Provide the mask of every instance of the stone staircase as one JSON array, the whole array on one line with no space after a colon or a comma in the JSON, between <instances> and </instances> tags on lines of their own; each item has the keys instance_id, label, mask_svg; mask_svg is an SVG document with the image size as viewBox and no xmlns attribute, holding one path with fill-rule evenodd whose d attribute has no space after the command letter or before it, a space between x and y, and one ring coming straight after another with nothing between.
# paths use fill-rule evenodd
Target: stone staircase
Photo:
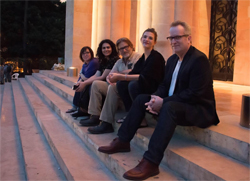
<instances>
[{"instance_id":1,"label":"stone staircase","mask_svg":"<svg viewBox=\"0 0 250 181\"><path fill-rule=\"evenodd\" d=\"M127 153L120 153L109 155L101 153L97 151L98 147L109 144L116 136L116 133L97 135L89 134L86 127L79 126L79 120L74 119L69 115L64 112L71 107L74 94L71 87L76 80L76 77L67 77L66 72L48 71L40 71L40 73L35 73L31 76L27 76L11 83L7 83L3 86L0 86L1 94L0 98L1 128L1 180L126 180L122 177L123 173L137 165L147 147L155 122L152 118L148 120L152 127L139 129L132 142L131 152ZM235 121L230 121L240 119L237 115L228 117L219 115L221 122L218 126L213 126L206 129L201 129L194 127L177 127L176 132L167 149L163 160L160 166L160 174L154 177L149 178L148 180L249 180L250 171L249 166L250 161L249 154L250 147L249 140L249 130L238 126ZM121 110L116 113L116 118L120 118L125 113ZM118 131L119 125L115 124L115 130Z\"/></svg>"}]
</instances>

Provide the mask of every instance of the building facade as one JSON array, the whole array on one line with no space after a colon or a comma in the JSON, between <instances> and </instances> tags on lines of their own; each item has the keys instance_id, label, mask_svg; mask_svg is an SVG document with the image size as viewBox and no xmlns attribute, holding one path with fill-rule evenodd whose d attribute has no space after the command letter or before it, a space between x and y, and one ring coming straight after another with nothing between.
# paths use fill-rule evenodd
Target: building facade
<instances>
[{"instance_id":1,"label":"building facade","mask_svg":"<svg viewBox=\"0 0 250 181\"><path fill-rule=\"evenodd\" d=\"M192 44L207 55L211 60L216 59L216 65L221 66L220 70L213 70L218 72L231 72L232 81L236 84L246 85L250 85L250 0L235 0L234 4L228 4L229 0L220 0L218 4L214 4L216 1L208 0L83 0L67 0L66 16L65 51L65 65L66 69L71 66L81 69L82 63L79 59L79 52L83 46L90 46L96 52L99 42L104 39L110 39L114 42L121 37L128 37L133 43L137 52L142 52L142 47L140 42L140 38L144 30L148 28L155 28L158 34L158 40L155 49L162 53L166 61L172 53L170 44L166 38L169 33L169 27L172 22L176 20L186 21L191 26L192 32ZM218 45L213 44L211 33L213 31L217 32L218 27L232 31L224 36L225 42ZM224 60L211 57L211 50L223 45L227 53L219 53L226 59ZM231 13L234 18L231 22L233 25L222 23L221 18L218 13L226 14ZM214 16L220 21L216 30L212 25L216 23L212 20ZM224 73L221 80L231 80L224 77ZM228 41L230 35L234 41ZM218 39L217 37L216 41L221 42L223 38ZM229 71L228 67L234 69ZM228 19L227 15L224 19ZM211 7L216 7L216 10ZM214 65L211 64L212 69Z\"/></svg>"}]
</instances>

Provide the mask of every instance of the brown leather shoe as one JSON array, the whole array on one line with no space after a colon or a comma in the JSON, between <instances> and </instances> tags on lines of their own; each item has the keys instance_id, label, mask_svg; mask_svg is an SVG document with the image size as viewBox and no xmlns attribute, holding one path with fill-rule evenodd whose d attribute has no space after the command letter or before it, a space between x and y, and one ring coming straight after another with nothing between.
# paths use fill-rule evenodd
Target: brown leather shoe
<instances>
[{"instance_id":1,"label":"brown leather shoe","mask_svg":"<svg viewBox=\"0 0 250 181\"><path fill-rule=\"evenodd\" d=\"M111 142L109 146L102 146L98 148L98 152L99 151L103 153L111 154L119 152L130 152L130 142L124 142L120 141L118 137L116 138Z\"/></svg>"},{"instance_id":2,"label":"brown leather shoe","mask_svg":"<svg viewBox=\"0 0 250 181\"><path fill-rule=\"evenodd\" d=\"M156 175L159 174L159 170L158 165L155 164L143 158L138 165L134 168L130 170L125 173L124 173L123 177L129 180L144 180L148 178Z\"/></svg>"}]
</instances>

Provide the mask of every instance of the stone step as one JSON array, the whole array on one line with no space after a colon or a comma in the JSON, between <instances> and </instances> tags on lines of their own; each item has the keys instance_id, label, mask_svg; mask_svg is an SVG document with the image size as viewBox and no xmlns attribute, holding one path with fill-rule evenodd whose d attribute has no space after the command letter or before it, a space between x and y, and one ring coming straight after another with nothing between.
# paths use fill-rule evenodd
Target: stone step
<instances>
[{"instance_id":1,"label":"stone step","mask_svg":"<svg viewBox=\"0 0 250 181\"><path fill-rule=\"evenodd\" d=\"M66 71L62 71L46 70L41 70L38 72L54 80L67 86L71 88L78 79L78 77L69 77L68 78L67 73Z\"/></svg>"},{"instance_id":2,"label":"stone step","mask_svg":"<svg viewBox=\"0 0 250 181\"><path fill-rule=\"evenodd\" d=\"M163 158L162 163L166 165L173 170L180 173L182 177L186 178L189 180L248 180L250 179L249 175L250 171L249 165L219 153L213 150L203 146L189 138L186 138L182 135L175 133L165 153L165 157ZM153 128L146 128L137 130L137 135L133 141L142 148L146 150L151 136L154 130Z\"/></svg>"},{"instance_id":3,"label":"stone step","mask_svg":"<svg viewBox=\"0 0 250 181\"><path fill-rule=\"evenodd\" d=\"M207 129L203 129L196 127L185 127L177 126L176 132L185 136L191 138L200 143L210 148L220 152L233 158L248 164L250 164L250 142L249 135L250 133L248 128L240 127L238 123L240 122L240 117L236 115L229 115L227 116L221 116L220 119L221 123L216 126L212 126Z\"/></svg>"},{"instance_id":4,"label":"stone step","mask_svg":"<svg viewBox=\"0 0 250 181\"><path fill-rule=\"evenodd\" d=\"M0 150L1 148L0 155L0 180L26 180L27 176L26 174L24 161L22 147L15 114L14 102L12 92L12 87L11 83L6 83L3 85L1 85L1 95L2 99L1 101L2 107L0 121L0 144L1 142Z\"/></svg>"},{"instance_id":5,"label":"stone step","mask_svg":"<svg viewBox=\"0 0 250 181\"><path fill-rule=\"evenodd\" d=\"M59 164L67 179L68 180L115 180L114 176L110 172L104 165L99 163L97 158L86 147L83 143L69 128L61 119L58 115L54 113L36 92L28 83L26 80L21 78L19 80L29 103L49 144ZM28 76L25 77L28 79Z\"/></svg>"},{"instance_id":6,"label":"stone step","mask_svg":"<svg viewBox=\"0 0 250 181\"><path fill-rule=\"evenodd\" d=\"M52 151L49 146L37 121L25 98L22 90L21 89L18 81L12 81L13 92L15 107L15 112L19 129L25 163L27 176L27 180L66 180L62 170L58 170L59 166L53 155Z\"/></svg>"},{"instance_id":7,"label":"stone step","mask_svg":"<svg viewBox=\"0 0 250 181\"><path fill-rule=\"evenodd\" d=\"M26 76L27 80L36 91L38 93L44 98L48 103L57 113L72 129L82 140L86 144L90 150L98 156L100 160L102 160L115 176L120 180L124 180L123 176L122 178L123 173L132 168L125 165L137 166L139 160L141 160L141 151L137 151L135 152L129 153L132 159L124 159L124 157L120 158L119 154L109 155L103 154L97 151L98 147L105 143L109 143L111 137L115 137L115 132L114 134L96 135L88 134L87 127L80 127L78 120L73 119L70 115L65 113L65 110L71 105L65 100L59 96L36 79L30 76ZM155 177L160 180L181 180L183 179L177 175L179 174L174 173L167 167L163 165L160 169L161 173ZM127 155L124 156L127 157Z\"/></svg>"},{"instance_id":8,"label":"stone step","mask_svg":"<svg viewBox=\"0 0 250 181\"><path fill-rule=\"evenodd\" d=\"M249 164L250 162L250 144L249 137L250 131L246 128L241 127L237 124L239 121L239 116L235 115L230 115L228 116L224 115L219 116L221 122L216 126L212 126L206 129L202 129L197 127L185 127L179 126L176 128L176 132L192 139L203 145L220 152L221 153L229 156L242 162ZM72 79L72 77L67 77L65 72L60 72L60 75L56 72L50 71L39 71L43 73L41 74L46 74L47 77L51 77L53 79ZM56 85L50 84L50 87L57 87L55 88L50 88L57 91L62 97L66 97L65 92L69 92L68 96L73 95L71 89L64 88L63 90L56 90L61 88L59 88L58 83L53 83ZM152 119L151 115L147 115L148 119L149 125L153 126L156 124L156 120ZM36 76L36 78L43 82L48 82L45 84L49 84L49 78L43 78ZM120 111L117 116L116 114L116 119L123 117L119 115L126 115ZM115 124L115 128L117 129L120 127ZM63 91L64 93L59 93Z\"/></svg>"},{"instance_id":9,"label":"stone step","mask_svg":"<svg viewBox=\"0 0 250 181\"><path fill-rule=\"evenodd\" d=\"M2 107L3 95L4 89L4 85L0 84L0 116L1 114Z\"/></svg>"},{"instance_id":10,"label":"stone step","mask_svg":"<svg viewBox=\"0 0 250 181\"><path fill-rule=\"evenodd\" d=\"M177 137L173 142L178 142L174 145L180 146L184 145L182 149L184 152L188 152L186 155L179 152L180 148L171 147L171 146L167 149L164 160L171 160L171 162L163 161L163 164L167 164L171 168L176 171L181 173L184 178L193 180L194 179L202 179L223 180L227 180L231 178L225 176L223 172L213 172L215 165L219 165L226 169L226 173L231 173L236 180L249 178L249 169L247 165L235 160L231 158L216 152L197 143L191 140L188 140L187 143L179 141L178 136L174 136ZM93 141L93 137L98 137L97 140L104 136L88 134L87 129L88 128L80 127L78 121L72 119L70 115L65 113L65 107L62 102L63 102L62 98L51 93L48 92L52 90L49 90L39 82L33 78L29 76L29 80L33 87L36 87L37 92L39 92L57 112L72 128L83 140L88 145L96 145L97 143ZM132 141L138 146L144 149L146 149L148 142L150 136L152 132L146 131L149 129L139 129L145 134L149 133L148 137L140 136L144 134L137 134L134 139L138 141ZM206 157L197 159L195 156L196 148L199 150L196 154L203 155L204 152L208 155L212 155L216 159L208 160L213 163L206 164ZM96 150L99 146L91 146L96 149L92 151L100 155ZM236 169L233 167L228 168L228 165L233 165L238 168ZM182 173L187 167L189 171ZM106 141L107 145L112 139L110 139ZM60 104L55 103L60 99ZM191 156L188 156L189 152L191 152ZM66 100L64 104L68 104ZM105 143L101 141L102 145ZM196 173L198 169L199 174ZM154 128L148 128L151 130ZM173 145L173 143L170 144ZM191 147L191 149L188 148Z\"/></svg>"},{"instance_id":11,"label":"stone step","mask_svg":"<svg viewBox=\"0 0 250 181\"><path fill-rule=\"evenodd\" d=\"M72 103L73 101L73 99L75 91L74 91L70 88L67 86L52 79L42 74L38 73L33 73L32 76L33 76L38 80L51 89L59 95L60 95L67 100Z\"/></svg>"}]
</instances>

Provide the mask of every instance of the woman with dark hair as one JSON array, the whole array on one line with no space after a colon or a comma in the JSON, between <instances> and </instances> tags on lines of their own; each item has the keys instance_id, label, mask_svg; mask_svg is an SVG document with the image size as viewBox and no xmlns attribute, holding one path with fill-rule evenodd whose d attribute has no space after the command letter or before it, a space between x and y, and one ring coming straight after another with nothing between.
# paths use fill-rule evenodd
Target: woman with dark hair
<instances>
[{"instance_id":1,"label":"woman with dark hair","mask_svg":"<svg viewBox=\"0 0 250 181\"><path fill-rule=\"evenodd\" d=\"M98 47L97 52L97 56L99 59L100 66L96 73L87 80L83 82L79 82L75 85L79 87L77 87L76 92L81 92L81 94L85 94L84 98L81 96L80 102L79 104L80 108L77 113L72 114L73 117L88 116L88 117L84 118L86 119L89 117L88 110L88 106L90 97L90 92L91 84L96 80L101 80L105 81L107 76L113 67L115 63L119 58L117 50L115 45L111 40L107 39L101 41Z\"/></svg>"},{"instance_id":2,"label":"woman with dark hair","mask_svg":"<svg viewBox=\"0 0 250 181\"><path fill-rule=\"evenodd\" d=\"M143 33L141 39L142 44L144 49L144 53L134 66L131 72L127 74L111 73L109 76L109 80L112 82L117 82L116 86L119 94L125 106L126 111L128 112L132 104L132 101L140 94L151 94L156 91L159 85L163 81L164 73L165 61L162 55L158 51L154 50L154 46L157 40L157 34L154 28L147 28ZM116 121L122 123L125 118ZM147 125L146 123L142 123L142 127Z\"/></svg>"},{"instance_id":3,"label":"woman with dark hair","mask_svg":"<svg viewBox=\"0 0 250 181\"><path fill-rule=\"evenodd\" d=\"M99 64L98 59L94 58L94 54L92 49L90 47L86 46L81 49L79 57L83 63L82 69L81 69L77 83L84 81L85 81L89 78L95 74L99 67ZM79 108L80 92L75 92L75 94L73 100L72 108L66 111L66 113L71 113L77 111L78 107Z\"/></svg>"}]
</instances>

